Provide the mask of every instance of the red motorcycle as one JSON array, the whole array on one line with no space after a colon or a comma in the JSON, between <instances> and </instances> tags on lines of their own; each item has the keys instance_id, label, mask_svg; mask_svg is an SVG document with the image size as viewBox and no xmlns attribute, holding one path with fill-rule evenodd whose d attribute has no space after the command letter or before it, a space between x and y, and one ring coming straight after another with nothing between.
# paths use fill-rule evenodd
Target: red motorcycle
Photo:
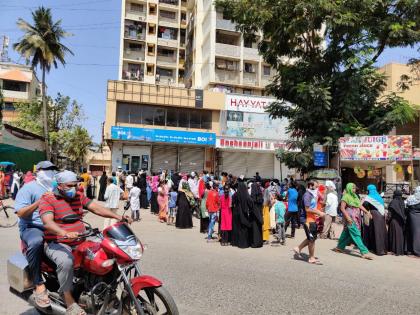
<instances>
[{"instance_id":1,"label":"red motorcycle","mask_svg":"<svg viewBox=\"0 0 420 315\"><path fill-rule=\"evenodd\" d=\"M178 309L172 297L159 280L153 277L141 274L138 262L142 256L144 249L142 244L127 224L120 222L114 224L100 232L97 228L93 229L90 224L83 222L86 226L86 231L83 235L79 235L79 239L84 241L73 249L74 263L74 277L73 296L78 303L89 314L107 315L150 314L159 314L178 315ZM8 277L11 291L36 307L32 297L32 285L27 272L27 262L25 256L20 253L8 259ZM37 309L43 314L57 314L64 315L66 311L65 304L58 291L59 286L54 263L45 257L42 264L42 272L52 305L47 309ZM70 216L63 219L64 223L73 223L80 218L76 216Z\"/></svg>"}]
</instances>

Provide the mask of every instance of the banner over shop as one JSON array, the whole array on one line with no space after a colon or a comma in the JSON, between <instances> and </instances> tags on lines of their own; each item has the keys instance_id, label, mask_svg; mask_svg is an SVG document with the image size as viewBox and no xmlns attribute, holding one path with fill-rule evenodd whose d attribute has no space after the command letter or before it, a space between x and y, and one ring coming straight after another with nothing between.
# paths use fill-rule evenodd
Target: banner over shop
<instances>
[{"instance_id":1,"label":"banner over shop","mask_svg":"<svg viewBox=\"0 0 420 315\"><path fill-rule=\"evenodd\" d=\"M248 112L257 113L266 113L266 110L270 104L277 100L273 98L253 96L233 94L226 94L225 101L225 110L232 111Z\"/></svg>"},{"instance_id":2,"label":"banner over shop","mask_svg":"<svg viewBox=\"0 0 420 315\"><path fill-rule=\"evenodd\" d=\"M374 136L352 137L343 137L339 139L339 143L340 159L344 161L346 160L351 161L398 161L408 161L412 159L413 152L412 151L412 135L390 136L383 135L385 136Z\"/></svg>"}]
</instances>

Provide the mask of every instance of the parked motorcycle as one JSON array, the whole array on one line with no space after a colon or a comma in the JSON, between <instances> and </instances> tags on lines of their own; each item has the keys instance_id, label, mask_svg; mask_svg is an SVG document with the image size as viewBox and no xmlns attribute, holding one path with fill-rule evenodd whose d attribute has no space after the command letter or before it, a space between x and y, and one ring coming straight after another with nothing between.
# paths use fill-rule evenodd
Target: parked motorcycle
<instances>
[{"instance_id":1,"label":"parked motorcycle","mask_svg":"<svg viewBox=\"0 0 420 315\"><path fill-rule=\"evenodd\" d=\"M86 232L78 237L82 242L73 249L74 265L73 296L78 303L89 314L107 315L152 314L159 314L178 315L178 309L173 299L169 293L163 286L162 282L155 278L141 273L138 263L143 254L144 248L142 244L132 231L128 225L122 222L115 223L101 232L87 223L83 222L86 226ZM10 291L27 301L36 307L32 294L33 286L28 275L26 258L23 254L19 253L8 259L7 269ZM65 304L58 291L59 286L54 263L45 257L42 264L42 272L52 305L46 309L37 309L43 314L57 314L64 315L66 310ZM64 223L73 223L80 218L72 215L64 218Z\"/></svg>"}]
</instances>

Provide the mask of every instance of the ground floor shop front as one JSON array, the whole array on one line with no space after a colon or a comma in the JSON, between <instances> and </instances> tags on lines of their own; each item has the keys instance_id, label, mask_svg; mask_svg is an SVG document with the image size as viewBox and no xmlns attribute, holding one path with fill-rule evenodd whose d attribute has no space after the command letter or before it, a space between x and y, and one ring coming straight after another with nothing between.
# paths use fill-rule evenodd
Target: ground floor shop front
<instances>
[{"instance_id":1,"label":"ground floor shop front","mask_svg":"<svg viewBox=\"0 0 420 315\"><path fill-rule=\"evenodd\" d=\"M112 149L112 169L115 170L121 166L123 170L135 172L139 170L144 170L150 173L160 172L164 170L180 172L200 172L204 169L209 171L213 171L214 149L210 147L189 145L157 144L159 143L135 143L113 142Z\"/></svg>"}]
</instances>

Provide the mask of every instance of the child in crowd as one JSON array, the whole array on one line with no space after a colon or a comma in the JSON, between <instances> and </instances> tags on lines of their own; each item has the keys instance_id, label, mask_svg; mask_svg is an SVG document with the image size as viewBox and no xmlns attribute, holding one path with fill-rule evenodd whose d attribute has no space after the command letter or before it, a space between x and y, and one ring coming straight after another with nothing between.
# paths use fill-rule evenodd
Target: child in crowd
<instances>
[{"instance_id":1,"label":"child in crowd","mask_svg":"<svg viewBox=\"0 0 420 315\"><path fill-rule=\"evenodd\" d=\"M276 234L274 235L277 239L277 240L281 245L285 245L285 222L284 218L286 211L286 207L283 201L283 197L282 197L278 195L273 195L272 200L272 205L274 208L275 217L276 223Z\"/></svg>"},{"instance_id":2,"label":"child in crowd","mask_svg":"<svg viewBox=\"0 0 420 315\"><path fill-rule=\"evenodd\" d=\"M170 190L169 197L169 215L167 224L170 225L174 225L175 223L175 221L177 209L176 204L177 206L177 201L178 193L175 191L173 185Z\"/></svg>"},{"instance_id":3,"label":"child in crowd","mask_svg":"<svg viewBox=\"0 0 420 315\"><path fill-rule=\"evenodd\" d=\"M132 187L130 190L129 194L129 198L131 210L132 213L131 216L134 221L139 221L140 219L140 193L141 191L139 187L137 182L133 182Z\"/></svg>"}]
</instances>

